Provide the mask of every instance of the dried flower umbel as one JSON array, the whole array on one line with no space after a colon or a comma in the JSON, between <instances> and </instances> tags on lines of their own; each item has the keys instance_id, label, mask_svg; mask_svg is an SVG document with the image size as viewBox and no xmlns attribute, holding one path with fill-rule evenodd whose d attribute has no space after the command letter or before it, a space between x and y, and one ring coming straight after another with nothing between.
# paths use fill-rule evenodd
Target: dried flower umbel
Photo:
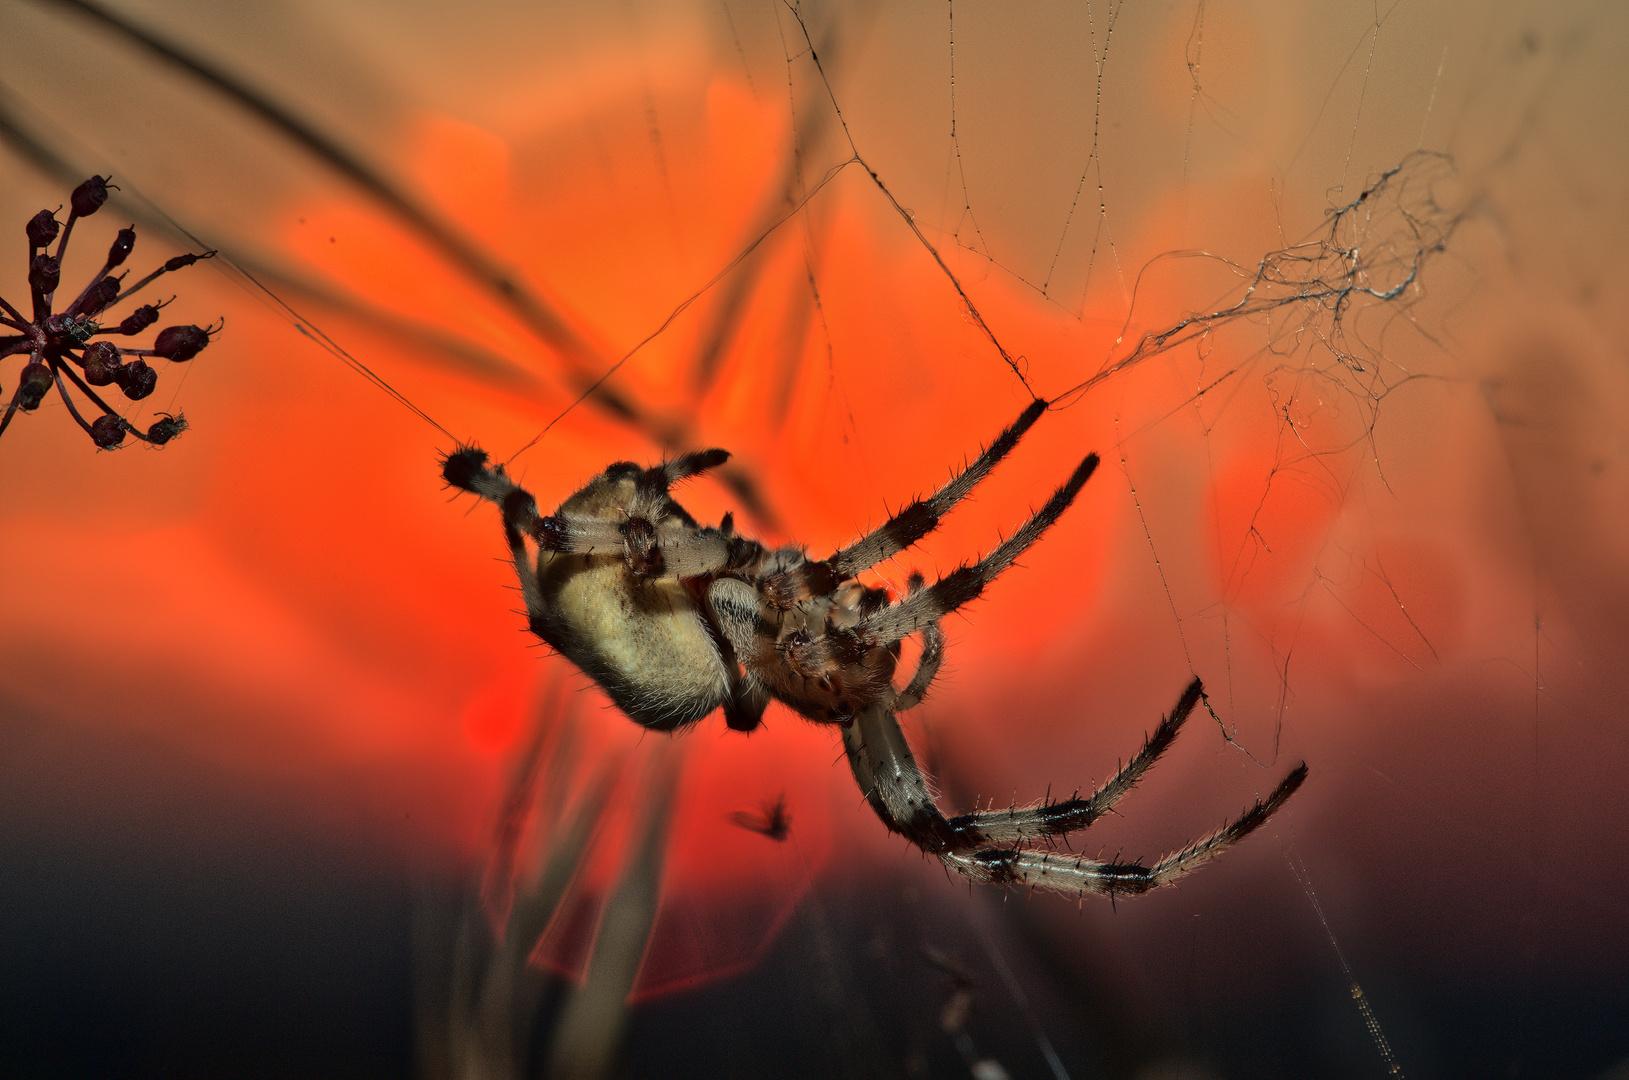
<instances>
[{"instance_id":1,"label":"dried flower umbel","mask_svg":"<svg viewBox=\"0 0 1629 1080\"><path fill-rule=\"evenodd\" d=\"M17 354L29 357L0 422L2 434L18 411L32 412L54 387L70 413L100 449L119 447L127 435L157 446L168 442L188 427L182 415L162 414L143 434L91 388L116 385L130 401L138 401L152 394L159 376L146 357L183 363L205 348L219 328L177 324L160 330L150 348L122 347L107 339L113 336L134 337L150 328L169 301L140 306L116 324L107 322L109 310L163 275L216 253L178 255L127 289L122 285L129 272L113 275L133 251L136 235L133 228L120 229L101 269L71 302L57 312L54 308L64 255L77 220L95 214L108 199L108 178L93 176L73 190L67 223L59 223L51 210L41 210L26 225L29 248L28 281L32 297L32 319L0 296L0 324L17 332L0 336L0 361ZM93 421L85 420L64 382L71 383L103 413ZM47 250L56 241L54 254Z\"/></svg>"}]
</instances>

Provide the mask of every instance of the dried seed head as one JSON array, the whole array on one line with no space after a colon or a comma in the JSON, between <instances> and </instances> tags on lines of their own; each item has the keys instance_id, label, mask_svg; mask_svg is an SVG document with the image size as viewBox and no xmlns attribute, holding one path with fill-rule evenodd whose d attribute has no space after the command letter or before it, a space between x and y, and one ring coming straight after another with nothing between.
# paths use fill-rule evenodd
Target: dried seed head
<instances>
[{"instance_id":1,"label":"dried seed head","mask_svg":"<svg viewBox=\"0 0 1629 1080\"><path fill-rule=\"evenodd\" d=\"M74 215L84 218L93 214L106 202L108 196L106 182L108 178L93 176L78 186L71 195L70 204Z\"/></svg>"},{"instance_id":2,"label":"dried seed head","mask_svg":"<svg viewBox=\"0 0 1629 1080\"><path fill-rule=\"evenodd\" d=\"M158 316L158 309L152 305L142 305L120 323L119 329L122 334L133 335L145 330L155 322Z\"/></svg>"},{"instance_id":3,"label":"dried seed head","mask_svg":"<svg viewBox=\"0 0 1629 1080\"><path fill-rule=\"evenodd\" d=\"M107 341L98 341L86 347L84 354L84 372L86 381L93 386L103 386L115 381L117 373L122 366L122 357L118 348Z\"/></svg>"},{"instance_id":4,"label":"dried seed head","mask_svg":"<svg viewBox=\"0 0 1629 1080\"><path fill-rule=\"evenodd\" d=\"M122 444L126 431L126 424L121 418L104 414L91 425L90 434L96 445L102 449L110 449Z\"/></svg>"},{"instance_id":5,"label":"dried seed head","mask_svg":"<svg viewBox=\"0 0 1629 1080\"><path fill-rule=\"evenodd\" d=\"M121 265L129 255L133 249L136 238L134 228L126 228L120 230L110 248L107 261L109 268Z\"/></svg>"},{"instance_id":6,"label":"dried seed head","mask_svg":"<svg viewBox=\"0 0 1629 1080\"><path fill-rule=\"evenodd\" d=\"M150 426L147 433L147 440L155 445L163 445L188 428L187 422L183 416L179 415L171 416L167 414L160 414L161 418Z\"/></svg>"},{"instance_id":7,"label":"dried seed head","mask_svg":"<svg viewBox=\"0 0 1629 1080\"><path fill-rule=\"evenodd\" d=\"M29 278L29 285L40 293L53 293L60 282L61 271L59 260L47 254L41 253L35 256L30 265Z\"/></svg>"},{"instance_id":8,"label":"dried seed head","mask_svg":"<svg viewBox=\"0 0 1629 1080\"><path fill-rule=\"evenodd\" d=\"M93 286L79 306L80 315L84 317L97 314L118 299L121 283L113 277L104 277Z\"/></svg>"},{"instance_id":9,"label":"dried seed head","mask_svg":"<svg viewBox=\"0 0 1629 1080\"><path fill-rule=\"evenodd\" d=\"M37 408L53 384L53 376L48 366L35 360L22 369L19 396L19 406L26 411L31 411Z\"/></svg>"},{"instance_id":10,"label":"dried seed head","mask_svg":"<svg viewBox=\"0 0 1629 1080\"><path fill-rule=\"evenodd\" d=\"M51 243L58 234L61 227L50 210L41 210L27 223L26 232L31 245L36 248L41 248Z\"/></svg>"},{"instance_id":11,"label":"dried seed head","mask_svg":"<svg viewBox=\"0 0 1629 1080\"><path fill-rule=\"evenodd\" d=\"M162 446L188 426L179 415L160 414L145 436L104 401L105 394L90 389L116 385L132 402L148 398L156 388L158 373L141 356L187 361L207 346L221 326L173 326L161 330L152 348L122 348L97 336L112 333L134 336L154 327L166 302L141 305L114 325L100 322L112 304L151 283L163 273L182 269L215 255L214 251L178 255L127 287L128 275L123 271L138 238L134 225L116 230L104 267L93 275L73 300L54 311L56 295L63 282L62 253L77 219L94 214L109 201L109 177L93 176L76 187L70 196L71 214L59 222L60 210L42 210L27 221L25 230L30 246L26 268L32 299L32 316L26 315L7 299L0 302L15 334L0 333L0 354L20 355L24 364L8 410L0 400L0 433L5 430L18 410L35 411L53 389L62 396L74 422L91 434L97 446L107 449L123 444L127 435ZM76 388L104 413L93 423L86 418L99 414L78 408L72 395ZM65 363L81 369L65 368L72 386L61 379Z\"/></svg>"},{"instance_id":12,"label":"dried seed head","mask_svg":"<svg viewBox=\"0 0 1629 1080\"><path fill-rule=\"evenodd\" d=\"M154 351L158 355L177 362L189 360L210 343L208 331L195 325L167 327L159 333L155 341Z\"/></svg>"},{"instance_id":13,"label":"dried seed head","mask_svg":"<svg viewBox=\"0 0 1629 1080\"><path fill-rule=\"evenodd\" d=\"M145 361L139 359L119 368L113 377L130 400L140 400L150 395L156 386L157 374Z\"/></svg>"}]
</instances>

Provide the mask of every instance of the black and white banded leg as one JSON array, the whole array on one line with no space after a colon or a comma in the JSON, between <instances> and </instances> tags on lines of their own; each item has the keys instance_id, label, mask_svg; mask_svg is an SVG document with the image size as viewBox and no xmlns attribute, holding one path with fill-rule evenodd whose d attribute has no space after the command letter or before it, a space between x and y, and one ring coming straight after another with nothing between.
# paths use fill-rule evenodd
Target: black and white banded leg
<instances>
[{"instance_id":1,"label":"black and white banded leg","mask_svg":"<svg viewBox=\"0 0 1629 1080\"><path fill-rule=\"evenodd\" d=\"M909 504L876 529L823 560L808 562L766 582L765 593L779 607L786 608L815 596L828 594L839 584L904 551L938 527L941 518L972 491L1013 448L1046 409L1049 402L1038 398L972 462L931 496Z\"/></svg>"},{"instance_id":2,"label":"black and white banded leg","mask_svg":"<svg viewBox=\"0 0 1629 1080\"><path fill-rule=\"evenodd\" d=\"M988 555L972 564L965 564L928 587L914 591L903 600L885 607L861 620L853 631L860 640L870 643L883 643L901 640L977 598L988 584L1003 572L1053 524L1072 503L1099 463L1096 453L1087 456L1049 500L1007 539Z\"/></svg>"},{"instance_id":3,"label":"black and white banded leg","mask_svg":"<svg viewBox=\"0 0 1629 1080\"><path fill-rule=\"evenodd\" d=\"M879 707L864 710L844 732L844 744L857 782L883 823L940 859L947 867L976 881L998 884L1020 884L1069 892L1114 895L1137 894L1174 882L1247 836L1271 817L1303 782L1308 772L1304 763L1293 770L1266 799L1256 801L1245 813L1210 836L1148 866L1031 849L1026 845L1083 829L1109 811L1167 749L1203 694L1197 679L1185 691L1177 705L1148 738L1140 751L1090 797L944 818L891 710Z\"/></svg>"}]
</instances>

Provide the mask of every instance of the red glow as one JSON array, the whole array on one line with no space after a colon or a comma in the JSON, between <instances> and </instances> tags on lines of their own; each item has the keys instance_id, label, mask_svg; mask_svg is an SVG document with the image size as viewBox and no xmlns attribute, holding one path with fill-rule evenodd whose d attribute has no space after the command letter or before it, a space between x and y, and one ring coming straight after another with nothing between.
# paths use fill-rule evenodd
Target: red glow
<instances>
[{"instance_id":1,"label":"red glow","mask_svg":"<svg viewBox=\"0 0 1629 1080\"><path fill-rule=\"evenodd\" d=\"M790 126L779 58L773 91L679 32L654 61L607 48L556 72L546 60L481 74L479 108L425 72L425 102L378 129L374 152L431 211L477 240L578 339L564 351L374 202L332 178L256 200L247 250L288 271L287 295L306 316L452 432L506 457L563 416L514 466L545 506L612 460L659 458L655 429L732 450L773 511L753 521L735 492L708 479L680 496L703 521L733 509L743 530L824 553L942 480L1030 400L1065 393L1154 333L1240 287L1261 255L1316 234L1328 204L1439 133L1461 53L1434 113L1410 99L1406 126L1374 119L1396 102L1344 88L1346 51L1310 77L1303 12L1261 19L1210 4L1203 95L1185 77L1191 12L1158 16L1146 70L1111 86L1097 174L1081 173L1095 116L1083 83L1045 95L1060 117L1037 118L999 95L1024 92L1008 57L977 112L976 49L961 52L969 217L946 152L948 73L920 74L896 50L840 88L859 145L1003 343L1010 368L935 260L859 165L834 130ZM950 620L951 659L934 697L907 725L945 768L947 806L975 795L1025 801L1105 775L1195 673L1206 679L1227 732L1266 768L1196 722L1146 787L1171 816L1103 823L1114 844L1148 855L1199 834L1305 754L1315 771L1290 812L1299 842L1368 882L1342 894L1357 909L1383 885L1412 934L1456 922L1459 893L1400 880L1394 853L1427 817L1438 855L1481 870L1462 890L1515 891L1482 818L1508 806L1511 777L1569 807L1546 820L1608 820L1619 729L1588 718L1612 715L1624 582L1618 339L1579 314L1570 265L1462 284L1463 266L1506 268L1506 237L1466 227L1413 316L1442 339L1425 345L1402 316L1350 328L1401 387L1374 416L1363 372L1314 347L1328 313L1289 307L1157 354L1046 416L990 481L920 546L874 573L897 590L912 569L941 574L1007 535L1089 449L1104 463L1069 515L979 602ZM621 790L573 901L540 950L541 961L578 972L603 899L623 874L642 764L657 745L526 634L492 508L447 498L434 469L450 442L224 279L198 273L179 288L188 320L229 313L228 333L175 384L196 428L168 451L91 455L62 415L29 416L2 439L0 684L16 701L90 729L138 729L220 768L287 781L299 799L404 850L467 859L484 851L503 774L541 713L581 729L574 793L600 763L618 761ZM660 920L641 981L648 993L688 985L758 958L813 879L867 873L868 856L900 854L856 793L833 733L774 708L765 730L742 739L711 718L678 738L686 761L670 824ZM1476 168L1470 129L1457 147L1494 206L1553 208L1556 183ZM607 385L651 420L642 428L577 395L627 356ZM791 837L780 844L731 820L785 796ZM1583 859L1582 834L1519 820L1532 859L1552 843ZM1505 217L1530 245L1565 234L1547 218ZM911 79L931 86L932 109L894 111ZM21 194L27 215L61 195L41 181ZM1353 808L1379 802L1391 825L1358 824ZM1461 949L1484 958L1506 952L1492 934ZM1617 280L1588 264L1579 295ZM943 59L938 28L909 34ZM787 199L827 182L793 217ZM1485 738L1507 752L1467 762ZM1018 129L1032 154L1008 154Z\"/></svg>"}]
</instances>

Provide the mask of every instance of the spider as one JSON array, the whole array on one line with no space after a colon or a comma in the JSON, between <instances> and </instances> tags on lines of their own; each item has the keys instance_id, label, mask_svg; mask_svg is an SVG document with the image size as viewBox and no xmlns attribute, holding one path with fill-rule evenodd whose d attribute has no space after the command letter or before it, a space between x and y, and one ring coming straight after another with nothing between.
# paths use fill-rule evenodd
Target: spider
<instances>
[{"instance_id":1,"label":"spider","mask_svg":"<svg viewBox=\"0 0 1629 1080\"><path fill-rule=\"evenodd\" d=\"M1061 516L1096 469L1098 456L1090 453L1043 507L992 552L931 584L912 573L904 598L861 583L856 576L917 543L1008 454L1048 406L1037 399L979 456L930 497L911 504L871 532L825 559L810 559L800 546L771 548L736 533L729 513L716 528L702 526L669 495L673 485L721 465L730 455L720 448L689 453L650 468L615 462L545 517L532 497L476 446L460 446L441 461L447 483L498 505L533 633L587 673L632 720L652 730L673 732L721 708L728 727L745 732L756 728L773 699L811 720L838 726L858 786L884 825L971 880L1113 896L1140 893L1174 882L1257 829L1295 792L1308 772L1302 763L1269 796L1211 835L1150 865L1063 855L1039 845L1085 828L1111 809L1166 749L1203 695L1195 678L1134 757L1090 796L946 818L895 717L922 702L940 667L946 641L939 620L975 599ZM919 636L921 655L903 690L893 682L903 638Z\"/></svg>"}]
</instances>

